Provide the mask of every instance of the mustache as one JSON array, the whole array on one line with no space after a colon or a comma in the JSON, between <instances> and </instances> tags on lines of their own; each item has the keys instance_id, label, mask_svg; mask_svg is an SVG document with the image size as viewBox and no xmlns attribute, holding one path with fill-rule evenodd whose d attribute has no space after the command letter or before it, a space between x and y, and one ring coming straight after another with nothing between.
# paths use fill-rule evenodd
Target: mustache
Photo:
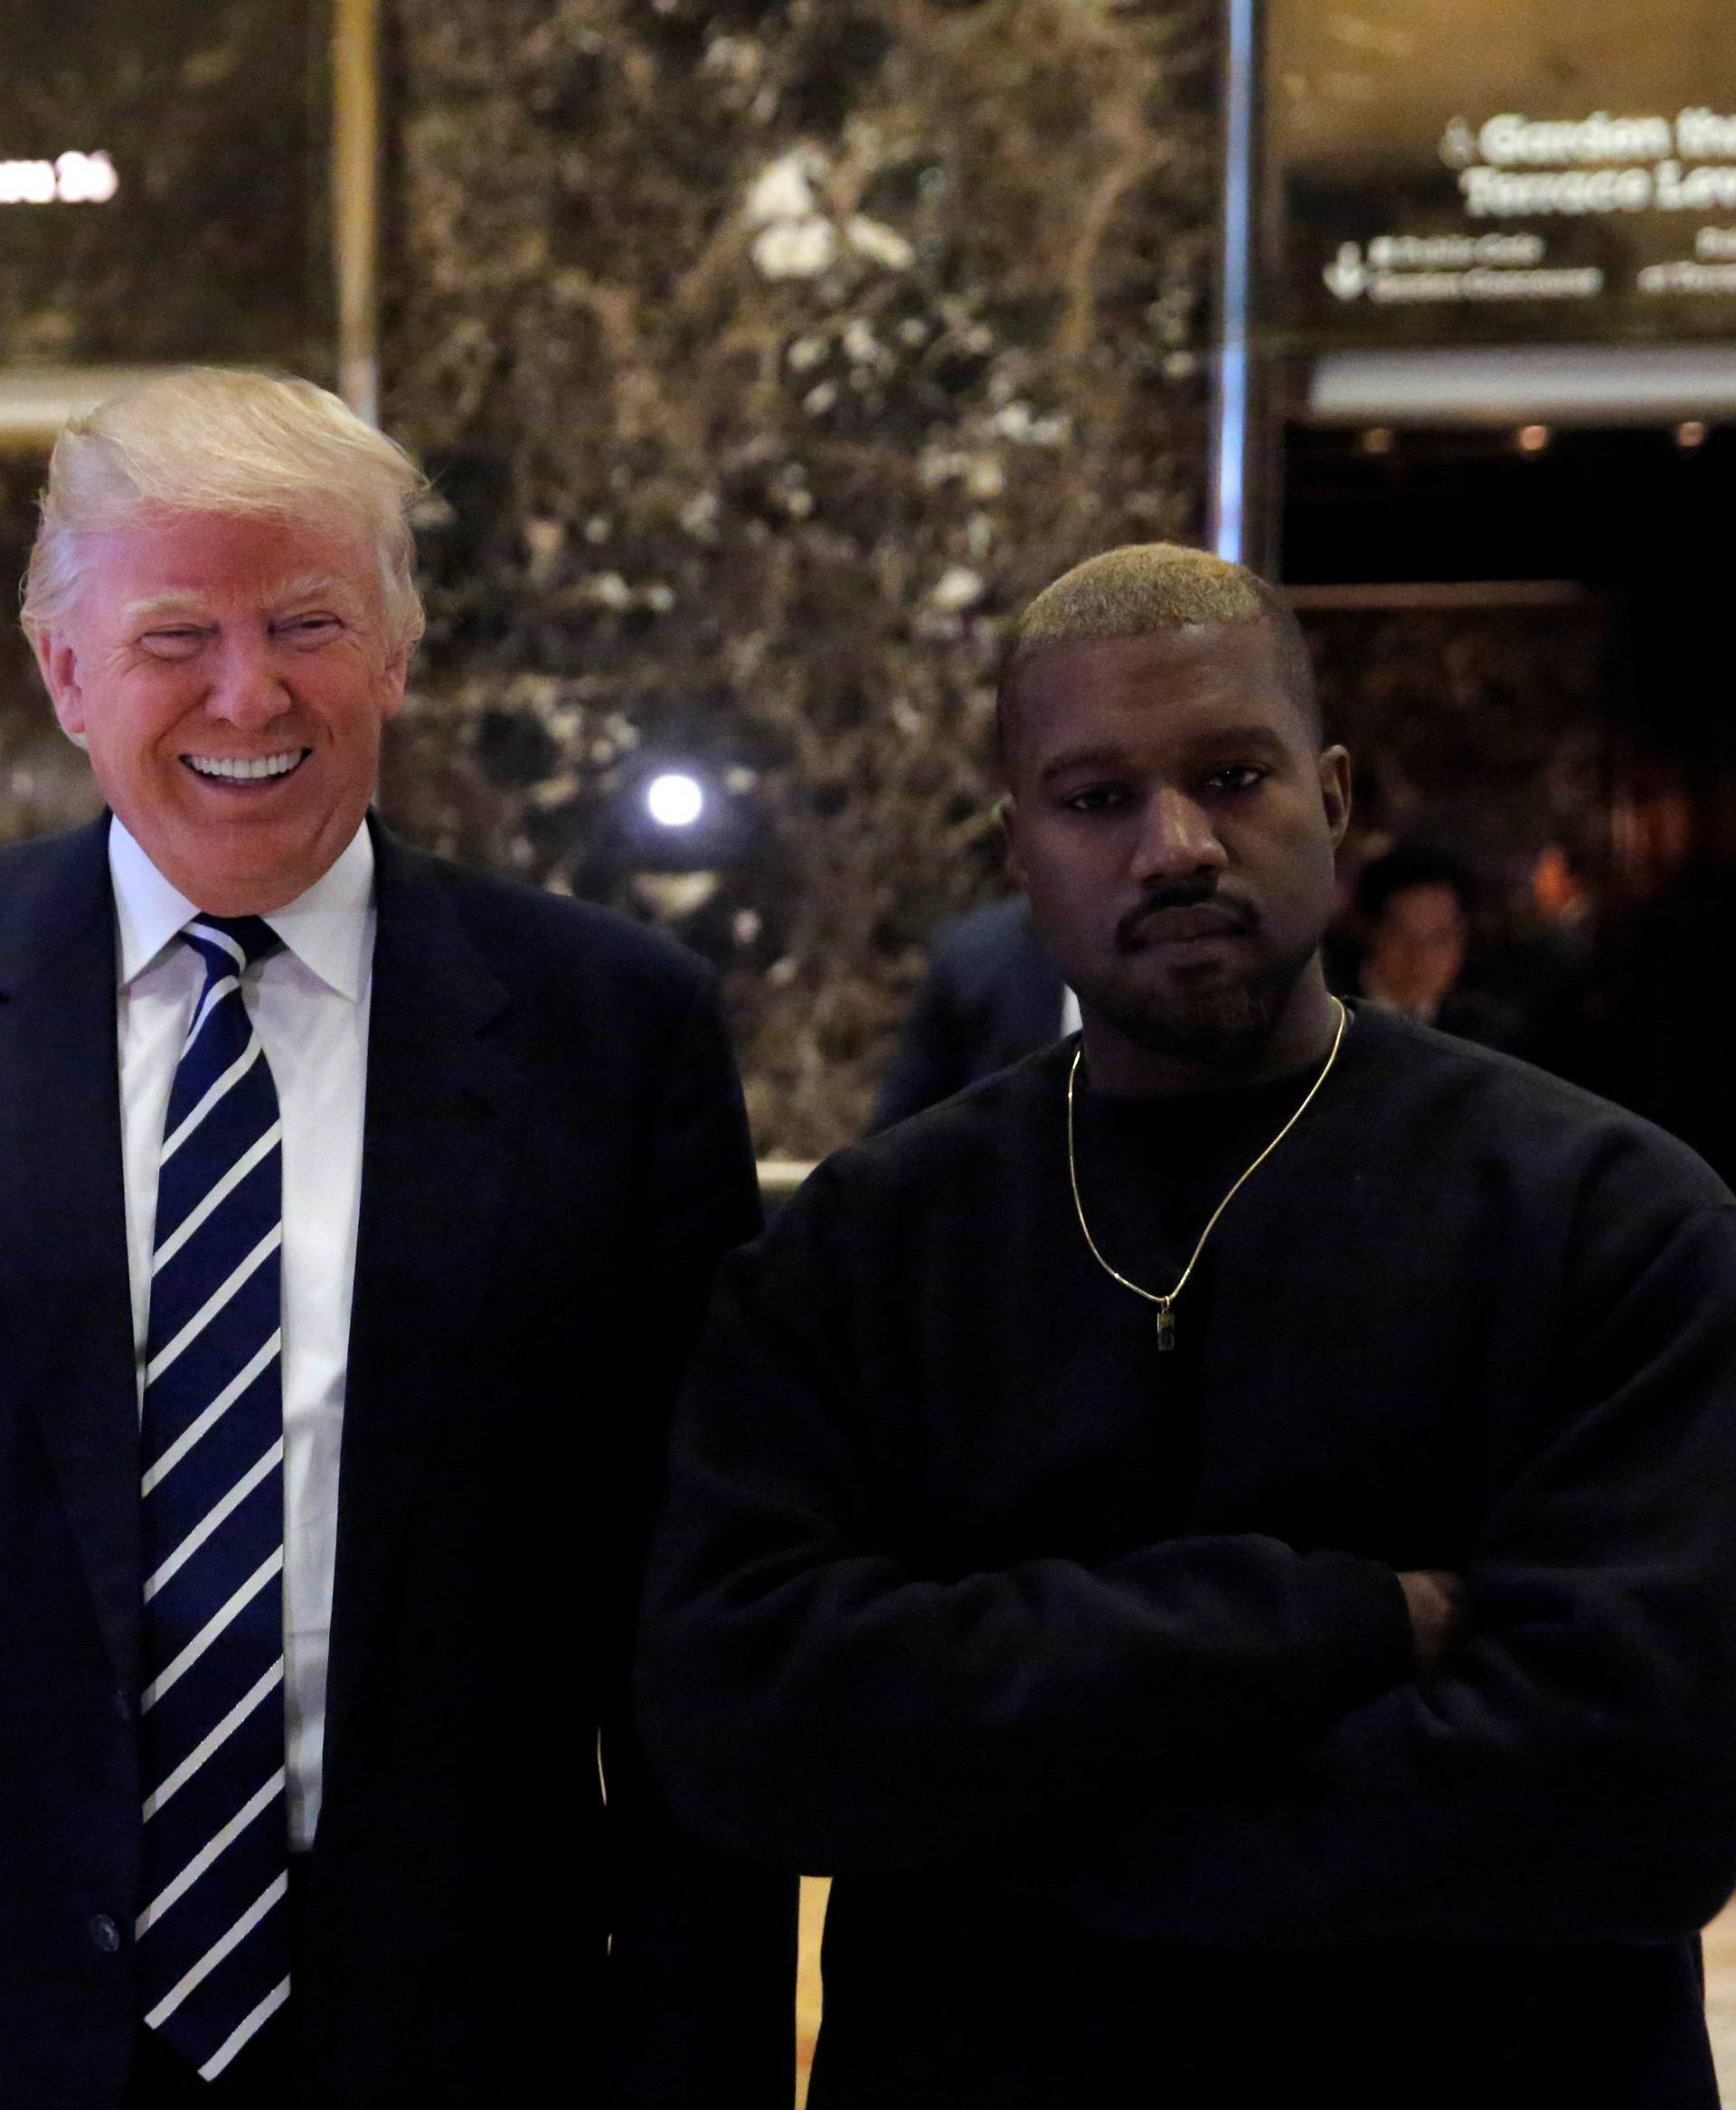
<instances>
[{"instance_id":1,"label":"mustache","mask_svg":"<svg viewBox=\"0 0 1736 2110\"><path fill-rule=\"evenodd\" d=\"M1149 943L1226 935L1250 935L1259 928L1259 916L1252 905L1209 886L1183 884L1152 890L1118 922L1114 937L1118 951L1135 952Z\"/></svg>"}]
</instances>

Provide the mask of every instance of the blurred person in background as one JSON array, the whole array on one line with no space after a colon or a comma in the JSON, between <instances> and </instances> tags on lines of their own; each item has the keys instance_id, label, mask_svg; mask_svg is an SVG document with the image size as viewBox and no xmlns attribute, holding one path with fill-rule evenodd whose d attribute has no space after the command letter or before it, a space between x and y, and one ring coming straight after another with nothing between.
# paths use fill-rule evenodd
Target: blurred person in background
<instances>
[{"instance_id":1,"label":"blurred person in background","mask_svg":"<svg viewBox=\"0 0 1736 2110\"><path fill-rule=\"evenodd\" d=\"M944 924L936 936L928 968L890 1071L877 1100L873 1129L885 1129L1078 1028L1078 1004L1035 929L1027 900L1021 894L978 908Z\"/></svg>"},{"instance_id":2,"label":"blurred person in background","mask_svg":"<svg viewBox=\"0 0 1736 2110\"><path fill-rule=\"evenodd\" d=\"M1354 929L1362 940L1353 991L1369 1003L1486 1045L1510 1050L1519 1047L1524 1033L1521 1014L1489 996L1460 986L1470 946L1475 886L1468 867L1451 852L1424 844L1401 843L1366 863L1356 877L1354 892Z\"/></svg>"}]
</instances>

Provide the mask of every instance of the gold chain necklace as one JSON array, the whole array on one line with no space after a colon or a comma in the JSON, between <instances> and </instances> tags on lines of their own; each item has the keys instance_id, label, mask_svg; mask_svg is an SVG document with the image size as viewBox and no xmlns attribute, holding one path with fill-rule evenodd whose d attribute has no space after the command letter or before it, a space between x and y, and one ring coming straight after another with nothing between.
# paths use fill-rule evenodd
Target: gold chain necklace
<instances>
[{"instance_id":1,"label":"gold chain necklace","mask_svg":"<svg viewBox=\"0 0 1736 2110\"><path fill-rule=\"evenodd\" d=\"M1157 1349L1170 1351L1175 1345L1173 1306L1186 1285L1212 1234L1233 1198L1291 1132L1326 1082L1338 1055L1349 1017L1345 1005L1337 998L1338 1023L1330 1050L1318 1077L1284 1126L1232 1184L1210 1218L1175 1285L1167 1295L1157 1294L1127 1278L1108 1262L1093 1239L1083 1208L1077 1167L1074 1108L1076 1081L1084 1051L1082 1040L1076 1050L1069 1072L1067 1094L1067 1139L1070 1178L1079 1226L1093 1258L1118 1284L1156 1307Z\"/></svg>"}]
</instances>

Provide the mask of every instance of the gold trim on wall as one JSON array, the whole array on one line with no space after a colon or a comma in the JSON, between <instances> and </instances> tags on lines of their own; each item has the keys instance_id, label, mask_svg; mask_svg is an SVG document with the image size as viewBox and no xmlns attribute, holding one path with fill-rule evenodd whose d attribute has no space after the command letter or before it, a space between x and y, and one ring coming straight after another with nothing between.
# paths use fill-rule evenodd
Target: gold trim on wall
<instances>
[{"instance_id":1,"label":"gold trim on wall","mask_svg":"<svg viewBox=\"0 0 1736 2110\"><path fill-rule=\"evenodd\" d=\"M338 391L358 416L378 422L378 295L380 102L378 0L333 0L333 236L337 302Z\"/></svg>"},{"instance_id":2,"label":"gold trim on wall","mask_svg":"<svg viewBox=\"0 0 1736 2110\"><path fill-rule=\"evenodd\" d=\"M91 409L109 396L160 370L152 367L88 366L84 367L32 367L0 370L0 457L46 457L65 421L71 416Z\"/></svg>"},{"instance_id":3,"label":"gold trim on wall","mask_svg":"<svg viewBox=\"0 0 1736 2110\"><path fill-rule=\"evenodd\" d=\"M1597 595L1581 583L1561 580L1496 580L1286 586L1281 590L1286 600L1297 613L1446 611L1581 606L1594 603Z\"/></svg>"}]
</instances>

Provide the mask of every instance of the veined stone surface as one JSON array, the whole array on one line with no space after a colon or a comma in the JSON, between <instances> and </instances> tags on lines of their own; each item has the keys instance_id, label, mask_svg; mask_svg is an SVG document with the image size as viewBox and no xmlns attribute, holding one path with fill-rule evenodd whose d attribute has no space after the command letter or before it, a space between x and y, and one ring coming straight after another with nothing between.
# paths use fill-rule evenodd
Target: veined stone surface
<instances>
[{"instance_id":1,"label":"veined stone surface","mask_svg":"<svg viewBox=\"0 0 1736 2110\"><path fill-rule=\"evenodd\" d=\"M420 523L430 621L411 711L389 752L382 803L415 840L627 908L707 953L725 973L761 1151L813 1157L859 1131L939 919L1002 883L988 743L993 687L1009 622L1029 595L1077 559L1122 540L1200 533L1205 478L1205 347L1216 188L1216 9L1206 0L384 0L384 423L429 460L439 488ZM86 766L56 732L16 632L0 649L0 838L42 831L93 810ZM41 462L0 463L0 561L15 579L26 552ZM698 777L708 805L691 830L659 829L645 814L644 787L659 771ZM213 19L214 49L258 28L247 11Z\"/></svg>"},{"instance_id":2,"label":"veined stone surface","mask_svg":"<svg viewBox=\"0 0 1736 2110\"><path fill-rule=\"evenodd\" d=\"M384 418L439 479L424 530L430 630L387 782L388 811L417 837L660 920L725 970L760 1151L813 1157L858 1132L939 920L999 883L989 734L993 685L1010 619L1032 593L1075 560L1115 542L1202 532L1206 448L1204 361L1215 204L1215 8L1194 0L390 0L392 173ZM709 805L691 831L660 830L643 815L644 784L667 769L700 777Z\"/></svg>"},{"instance_id":3,"label":"veined stone surface","mask_svg":"<svg viewBox=\"0 0 1736 2110\"><path fill-rule=\"evenodd\" d=\"M0 844L71 826L93 816L101 805L83 756L60 733L34 668L30 649L16 621L17 594L36 525L36 500L43 480L45 463L27 457L0 460L0 569L8 599L0 616Z\"/></svg>"}]
</instances>

